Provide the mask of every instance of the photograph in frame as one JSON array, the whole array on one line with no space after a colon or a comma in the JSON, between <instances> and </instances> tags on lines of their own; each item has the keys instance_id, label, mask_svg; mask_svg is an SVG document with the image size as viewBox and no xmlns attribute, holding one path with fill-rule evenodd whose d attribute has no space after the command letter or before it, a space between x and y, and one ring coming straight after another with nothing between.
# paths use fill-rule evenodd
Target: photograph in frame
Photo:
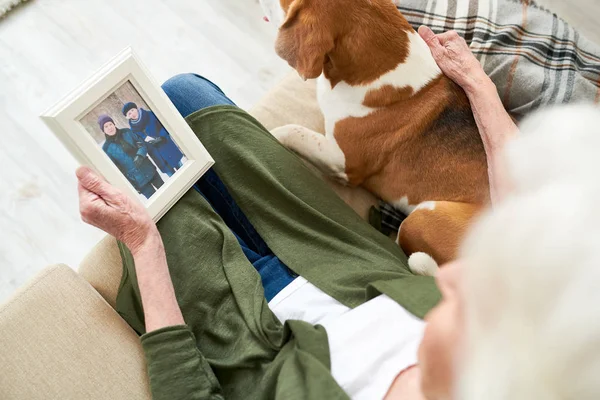
<instances>
[{"instance_id":1,"label":"photograph in frame","mask_svg":"<svg viewBox=\"0 0 600 400\"><path fill-rule=\"evenodd\" d=\"M156 222L215 163L184 119L138 59L132 49L127 48L76 89L42 115L42 119L80 163L91 167L103 176L106 180L146 206L151 216Z\"/></svg>"},{"instance_id":2,"label":"photograph in frame","mask_svg":"<svg viewBox=\"0 0 600 400\"><path fill-rule=\"evenodd\" d=\"M188 160L154 113L131 83L127 81L81 119L82 124L103 151L119 169L129 182L140 195L140 199L144 202L151 198L184 164Z\"/></svg>"}]
</instances>

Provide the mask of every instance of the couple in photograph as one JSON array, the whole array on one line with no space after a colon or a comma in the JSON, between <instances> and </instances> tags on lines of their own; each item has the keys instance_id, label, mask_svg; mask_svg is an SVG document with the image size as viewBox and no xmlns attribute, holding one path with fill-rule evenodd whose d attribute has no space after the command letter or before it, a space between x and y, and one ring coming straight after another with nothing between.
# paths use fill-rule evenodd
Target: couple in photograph
<instances>
[{"instance_id":1,"label":"couple in photograph","mask_svg":"<svg viewBox=\"0 0 600 400\"><path fill-rule=\"evenodd\" d=\"M177 169L181 168L183 155L153 112L140 108L135 103L129 102L123 106L122 113L129 120L131 129L125 128L117 128L113 119L107 114L101 115L98 119L99 126L105 136L106 140L103 146L104 151L138 192L148 199L162 186L164 182L154 165L169 177L173 175ZM150 161L151 157L155 164Z\"/></svg>"}]
</instances>

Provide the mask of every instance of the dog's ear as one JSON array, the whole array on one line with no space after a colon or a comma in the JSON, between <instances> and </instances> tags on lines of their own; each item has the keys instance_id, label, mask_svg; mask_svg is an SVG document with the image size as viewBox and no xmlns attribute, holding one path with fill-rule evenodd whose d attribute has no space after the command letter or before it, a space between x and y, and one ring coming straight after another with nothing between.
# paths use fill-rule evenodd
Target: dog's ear
<instances>
[{"instance_id":1,"label":"dog's ear","mask_svg":"<svg viewBox=\"0 0 600 400\"><path fill-rule=\"evenodd\" d=\"M280 28L276 44L276 50L278 55L289 63L299 74L304 79L314 79L322 74L327 54L334 48L334 41L331 29L323 20L316 10L312 9L306 0L295 0L288 8L287 16Z\"/></svg>"}]
</instances>

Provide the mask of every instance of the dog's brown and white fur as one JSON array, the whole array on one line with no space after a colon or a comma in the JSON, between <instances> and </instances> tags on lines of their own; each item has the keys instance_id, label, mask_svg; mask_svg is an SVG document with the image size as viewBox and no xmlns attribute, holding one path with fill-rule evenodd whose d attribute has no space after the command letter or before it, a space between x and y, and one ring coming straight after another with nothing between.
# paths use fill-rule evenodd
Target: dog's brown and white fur
<instances>
[{"instance_id":1,"label":"dog's brown and white fur","mask_svg":"<svg viewBox=\"0 0 600 400\"><path fill-rule=\"evenodd\" d=\"M409 263L414 272L429 274L435 271L435 262L444 263L454 258L459 244L471 220L489 200L489 186L485 151L467 98L463 90L441 73L428 47L390 0L260 0L267 17L280 28L275 49L304 79L318 78L318 100L325 119L325 136L297 125L278 128L273 133L284 145L310 161L330 176L350 185L360 185L409 215L402 225L398 237L398 242L410 257Z\"/></svg>"}]
</instances>

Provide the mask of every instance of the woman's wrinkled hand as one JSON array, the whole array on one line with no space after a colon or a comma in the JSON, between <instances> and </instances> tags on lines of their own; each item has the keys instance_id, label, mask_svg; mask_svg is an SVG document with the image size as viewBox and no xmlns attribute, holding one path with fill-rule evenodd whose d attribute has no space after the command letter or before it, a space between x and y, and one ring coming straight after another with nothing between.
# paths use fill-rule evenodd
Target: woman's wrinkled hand
<instances>
[{"instance_id":1,"label":"woman's wrinkled hand","mask_svg":"<svg viewBox=\"0 0 600 400\"><path fill-rule=\"evenodd\" d=\"M485 73L481 65L472 53L465 40L454 31L450 31L437 35L429 28L425 26L421 26L418 31L420 35L428 45L435 60L443 73L468 92L475 89L481 83L489 79Z\"/></svg>"},{"instance_id":2,"label":"woman's wrinkled hand","mask_svg":"<svg viewBox=\"0 0 600 400\"><path fill-rule=\"evenodd\" d=\"M78 180L79 204L81 217L83 221L104 231L122 242L134 253L145 243L147 239L158 232L155 224L142 204L131 199L122 192L107 182L88 167L79 167L76 172Z\"/></svg>"}]
</instances>

